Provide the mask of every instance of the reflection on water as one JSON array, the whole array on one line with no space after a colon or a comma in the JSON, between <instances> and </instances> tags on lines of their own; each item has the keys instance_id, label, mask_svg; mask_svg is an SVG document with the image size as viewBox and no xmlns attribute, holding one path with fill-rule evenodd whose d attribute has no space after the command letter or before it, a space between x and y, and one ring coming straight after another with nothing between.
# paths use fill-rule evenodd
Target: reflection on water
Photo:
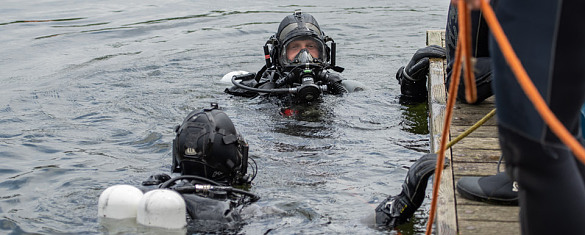
<instances>
[{"instance_id":1,"label":"reflection on water","mask_svg":"<svg viewBox=\"0 0 585 235\"><path fill-rule=\"evenodd\" d=\"M402 127L404 131L411 133L425 135L429 134L428 117L428 106L426 102L414 102L410 103L401 103L403 104L401 108L403 112L403 123Z\"/></svg>"},{"instance_id":2,"label":"reflection on water","mask_svg":"<svg viewBox=\"0 0 585 235\"><path fill-rule=\"evenodd\" d=\"M208 107L211 102L218 102L250 145L250 156L257 161L259 172L250 190L262 197L240 231L246 234L349 234L380 234L395 233L373 228L370 218L375 206L388 195L398 193L406 172L404 168L429 148L425 106L402 104L398 100L399 88L393 73L407 62L415 50L424 46L426 29L444 29L448 1L304 1L294 3L267 1L231 1L224 2L179 0L170 2L147 0L111 1L65 1L61 0L19 1L3 1L0 23L0 55L0 188L0 232L16 234L104 234L161 234L160 230L139 226L130 220L105 223L97 219L97 199L104 189L115 184L138 185L153 173L169 173L171 164L170 144L175 135L173 129L191 111ZM227 86L219 81L224 74L235 70L257 71L264 63L262 46L276 30L281 19L299 8L314 15L323 29L337 44L337 64L347 69L342 74L345 78L366 84L368 89L342 96L324 96L323 101L312 106L286 106L256 99L232 97L222 92ZM397 230L403 234L419 234L424 229L425 213L421 210L411 224ZM293 115L281 115L285 106ZM190 227L187 233L196 232L198 228Z\"/></svg>"}]
</instances>

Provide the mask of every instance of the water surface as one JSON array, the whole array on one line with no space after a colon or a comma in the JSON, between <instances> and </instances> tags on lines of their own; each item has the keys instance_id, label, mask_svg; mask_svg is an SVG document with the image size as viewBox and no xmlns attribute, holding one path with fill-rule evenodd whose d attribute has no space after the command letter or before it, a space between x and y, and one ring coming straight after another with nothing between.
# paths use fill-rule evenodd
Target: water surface
<instances>
[{"instance_id":1,"label":"water surface","mask_svg":"<svg viewBox=\"0 0 585 235\"><path fill-rule=\"evenodd\" d=\"M383 234L396 232L371 227L373 208L388 195L398 193L408 166L429 149L425 106L403 106L398 102L399 86L394 75L399 67L406 64L416 49L425 47L425 30L445 28L448 0L397 1L333 1L216 1L171 0L87 1L55 0L20 1L6 0L0 9L0 122L0 232L16 234L40 233L46 234L161 233L160 230L142 227L130 222L106 226L97 219L97 199L104 189L115 184L138 185L153 173L169 173L171 162L170 144L174 136L173 127L179 124L190 111L208 107L210 102L217 102L232 119L237 129L249 143L251 156L259 166L259 174L250 190L263 198L255 204L260 208L271 208L248 217L241 234ZM264 64L262 46L276 30L281 19L296 9L313 14L326 34L337 42L337 64L345 68L343 77L367 84L368 89L341 97L326 96L310 115L300 118L289 118L279 115L279 105L261 100L232 97L222 92L229 85L219 82L224 74L236 70L256 71ZM398 229L401 234L416 234L424 231L426 212L423 206L412 223Z\"/></svg>"}]
</instances>

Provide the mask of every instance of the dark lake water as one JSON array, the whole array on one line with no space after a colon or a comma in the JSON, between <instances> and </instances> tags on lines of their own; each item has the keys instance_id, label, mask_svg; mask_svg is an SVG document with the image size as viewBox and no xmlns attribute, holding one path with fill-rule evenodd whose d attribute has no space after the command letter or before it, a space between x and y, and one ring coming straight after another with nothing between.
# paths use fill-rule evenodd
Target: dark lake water
<instances>
[{"instance_id":1,"label":"dark lake water","mask_svg":"<svg viewBox=\"0 0 585 235\"><path fill-rule=\"evenodd\" d=\"M190 111L208 107L210 102L217 102L231 118L234 124L250 145L250 156L257 161L259 172L250 190L263 198L255 204L260 208L268 208L248 217L241 234L416 234L423 233L427 210L424 205L412 222L393 232L372 227L374 207L390 194L398 194L408 166L430 148L425 107L401 105L398 101L399 87L394 74L399 67L406 64L416 49L425 47L425 30L445 28L448 0L390 1L367 0L359 1L221 1L169 0L87 1L47 0L27 1L5 0L0 5L0 187L0 234L103 234L168 233L130 223L106 226L97 219L97 203L100 193L112 184L138 185L153 173L170 173L173 130ZM232 97L222 91L230 85L219 81L224 74L237 70L256 72L264 64L262 46L276 30L280 21L296 9L314 15L323 29L337 44L337 64L345 68L344 78L367 84L367 90L340 97L327 96L310 117L288 118L280 115L278 105L258 99Z\"/></svg>"}]
</instances>

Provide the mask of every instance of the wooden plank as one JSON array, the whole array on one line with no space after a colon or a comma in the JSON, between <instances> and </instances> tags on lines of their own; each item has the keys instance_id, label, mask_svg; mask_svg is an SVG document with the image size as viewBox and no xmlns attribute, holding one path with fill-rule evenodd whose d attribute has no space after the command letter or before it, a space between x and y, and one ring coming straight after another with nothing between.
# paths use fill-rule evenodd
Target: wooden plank
<instances>
[{"instance_id":1,"label":"wooden plank","mask_svg":"<svg viewBox=\"0 0 585 235\"><path fill-rule=\"evenodd\" d=\"M473 125L482 118L483 118L485 114L481 114L483 115L471 115L464 117L458 116L454 116L452 121L452 125L455 126L471 126ZM484 125L487 126L494 126L494 128L497 124L497 120L494 118L489 119Z\"/></svg>"},{"instance_id":2,"label":"wooden plank","mask_svg":"<svg viewBox=\"0 0 585 235\"><path fill-rule=\"evenodd\" d=\"M446 90L444 84L444 76L445 59L430 59L428 85L429 110L430 120L429 124L431 148L431 152L437 152L440 147L440 142L444 126L444 120L446 100ZM455 197L452 164L450 164L444 171L440 180L439 195L437 199L437 211L435 224L437 234L457 234L457 219L455 203ZM443 30L429 30L427 33L427 45L439 45L444 47L444 40L445 38ZM451 155L449 150L445 154L445 162L451 163Z\"/></svg>"},{"instance_id":3,"label":"wooden plank","mask_svg":"<svg viewBox=\"0 0 585 235\"><path fill-rule=\"evenodd\" d=\"M501 152L499 149L487 150L473 150L462 148L458 148L461 146L455 146L452 150L452 162L486 162L497 163L501 156Z\"/></svg>"},{"instance_id":4,"label":"wooden plank","mask_svg":"<svg viewBox=\"0 0 585 235\"><path fill-rule=\"evenodd\" d=\"M458 148L467 149L476 149L480 150L484 149L489 150L495 150L499 149L499 139L496 137L479 137L481 138L473 137L469 137L469 136L457 142L457 146Z\"/></svg>"},{"instance_id":5,"label":"wooden plank","mask_svg":"<svg viewBox=\"0 0 585 235\"><path fill-rule=\"evenodd\" d=\"M463 162L455 162L452 164L455 175L462 176L486 176L495 175L497 172L497 163L479 163L475 162L471 163ZM500 166L500 170L503 171L505 170L505 166L503 164Z\"/></svg>"},{"instance_id":6,"label":"wooden plank","mask_svg":"<svg viewBox=\"0 0 585 235\"><path fill-rule=\"evenodd\" d=\"M464 205L472 205L489 207L493 205L488 203L474 200L470 200L463 197L462 198L458 191L456 194L457 202L457 206L459 209L459 206ZM464 213L460 213L459 216L462 217L460 220L465 220L468 218L465 218ZM458 180L457 176L456 179Z\"/></svg>"},{"instance_id":7,"label":"wooden plank","mask_svg":"<svg viewBox=\"0 0 585 235\"><path fill-rule=\"evenodd\" d=\"M492 104L483 104L483 103L479 105L475 105L459 104L455 105L454 109L458 111L458 113L463 114L477 114L475 113L486 114L493 109L494 105Z\"/></svg>"},{"instance_id":8,"label":"wooden plank","mask_svg":"<svg viewBox=\"0 0 585 235\"><path fill-rule=\"evenodd\" d=\"M490 107L495 105L495 98L494 96L490 96L479 104L470 105L458 100L458 102L456 102L460 105L477 106L490 106ZM462 80L461 82L463 82Z\"/></svg>"},{"instance_id":9,"label":"wooden plank","mask_svg":"<svg viewBox=\"0 0 585 235\"><path fill-rule=\"evenodd\" d=\"M520 228L518 222L489 221L465 220L459 220L459 235L503 235L520 234Z\"/></svg>"},{"instance_id":10,"label":"wooden plank","mask_svg":"<svg viewBox=\"0 0 585 235\"><path fill-rule=\"evenodd\" d=\"M453 115L452 125L457 126L471 126L484 117L487 113L486 111L486 113L476 114L469 114L465 116L463 116L459 113ZM497 122L496 118L491 118L483 125L488 126L496 126Z\"/></svg>"},{"instance_id":11,"label":"wooden plank","mask_svg":"<svg viewBox=\"0 0 585 235\"><path fill-rule=\"evenodd\" d=\"M445 47L445 35L444 30L427 30L426 45L439 45L443 47Z\"/></svg>"},{"instance_id":12,"label":"wooden plank","mask_svg":"<svg viewBox=\"0 0 585 235\"><path fill-rule=\"evenodd\" d=\"M444 86L444 82L443 65L442 60L438 59L430 59L430 65L428 82L429 92L429 114L430 118L429 127L431 135L430 142L431 147L431 151L436 152L439 148L440 141L444 126L446 103L446 91Z\"/></svg>"},{"instance_id":13,"label":"wooden plank","mask_svg":"<svg viewBox=\"0 0 585 235\"><path fill-rule=\"evenodd\" d=\"M431 147L431 151L436 152L438 151L441 137L441 133L443 132L444 126L446 103L446 96L443 77L444 77L443 70L443 64L441 59L430 59L430 65L428 82L429 92L429 117L430 115L429 127L431 135L430 142Z\"/></svg>"},{"instance_id":14,"label":"wooden plank","mask_svg":"<svg viewBox=\"0 0 585 235\"><path fill-rule=\"evenodd\" d=\"M478 221L495 221L510 222L514 222L518 220L519 211L519 207L515 206L492 206L489 204L484 203L483 205L475 204L477 205L467 205L459 203L457 209L458 213L463 216L465 216L465 220Z\"/></svg>"},{"instance_id":15,"label":"wooden plank","mask_svg":"<svg viewBox=\"0 0 585 235\"><path fill-rule=\"evenodd\" d=\"M482 137L493 137L495 132L496 134L497 132L497 126L482 125L470 134L469 133L468 137L477 137L481 138ZM471 125L452 125L451 129L451 133L453 136L457 136L461 134L471 128Z\"/></svg>"}]
</instances>

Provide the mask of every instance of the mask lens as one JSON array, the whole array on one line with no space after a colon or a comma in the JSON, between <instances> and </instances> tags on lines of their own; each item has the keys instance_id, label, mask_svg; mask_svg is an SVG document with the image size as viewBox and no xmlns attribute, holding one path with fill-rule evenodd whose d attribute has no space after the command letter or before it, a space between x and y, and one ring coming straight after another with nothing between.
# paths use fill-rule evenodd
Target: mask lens
<instances>
[{"instance_id":1,"label":"mask lens","mask_svg":"<svg viewBox=\"0 0 585 235\"><path fill-rule=\"evenodd\" d=\"M292 40L284 45L284 49L281 55L281 61L283 61L285 66L295 65L307 63L316 63L315 59L318 59L322 61L326 57L325 52L325 46L323 42L312 37L301 37L296 39Z\"/></svg>"}]
</instances>

